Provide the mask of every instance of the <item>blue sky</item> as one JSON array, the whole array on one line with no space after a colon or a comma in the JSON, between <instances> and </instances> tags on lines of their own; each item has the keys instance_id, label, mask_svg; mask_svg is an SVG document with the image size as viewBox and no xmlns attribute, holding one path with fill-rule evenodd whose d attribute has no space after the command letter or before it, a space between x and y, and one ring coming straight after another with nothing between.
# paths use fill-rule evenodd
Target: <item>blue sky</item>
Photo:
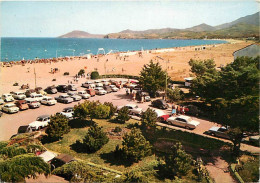
<instances>
[{"instance_id":1,"label":"blue sky","mask_svg":"<svg viewBox=\"0 0 260 183\"><path fill-rule=\"evenodd\" d=\"M1 26L0 33L2 37L55 37L74 30L80 30L95 34L104 34L121 31L126 29L137 30L141 30L170 27L173 28L188 28L199 24L204 23L214 26L232 21L238 18L255 13L259 10L259 3L252 0L238 1L209 1L169 1L163 1L112 1L100 1L96 2L92 1L19 1L1 1L1 9L0 13L1 17L0 26Z\"/></svg>"}]
</instances>

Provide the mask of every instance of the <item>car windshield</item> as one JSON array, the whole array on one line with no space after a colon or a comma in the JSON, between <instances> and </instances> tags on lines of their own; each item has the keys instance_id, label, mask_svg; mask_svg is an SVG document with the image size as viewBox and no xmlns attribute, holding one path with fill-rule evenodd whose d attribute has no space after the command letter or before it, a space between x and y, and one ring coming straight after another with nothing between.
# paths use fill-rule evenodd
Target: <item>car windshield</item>
<instances>
[{"instance_id":1,"label":"car windshield","mask_svg":"<svg viewBox=\"0 0 260 183\"><path fill-rule=\"evenodd\" d=\"M44 121L44 118L40 117L39 117L35 120L38 121Z\"/></svg>"}]
</instances>

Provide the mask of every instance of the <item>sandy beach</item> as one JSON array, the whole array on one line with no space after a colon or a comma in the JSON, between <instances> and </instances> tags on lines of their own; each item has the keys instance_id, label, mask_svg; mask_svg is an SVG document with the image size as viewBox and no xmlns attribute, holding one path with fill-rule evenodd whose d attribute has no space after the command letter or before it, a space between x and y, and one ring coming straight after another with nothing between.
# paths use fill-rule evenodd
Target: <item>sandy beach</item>
<instances>
[{"instance_id":1,"label":"sandy beach","mask_svg":"<svg viewBox=\"0 0 260 183\"><path fill-rule=\"evenodd\" d=\"M233 61L233 52L237 50L252 44L251 42L237 41L232 40L230 43L207 47L203 50L199 50L195 51L194 47L186 47L178 48L173 51L169 52L156 53L147 51L141 57L137 54L128 57L119 59L118 54L107 55L97 58L86 59L80 58L74 58L67 61L60 61L56 63L39 63L20 65L15 65L11 67L0 67L0 94L7 93L11 91L19 91L21 84L29 84L31 88L35 88L35 81L34 68L36 73L36 86L45 88L50 85L66 84L69 81L73 81L73 77L77 74L80 69L85 69L86 73L96 70L101 74L105 74L105 66L106 68L106 74L119 74L138 75L144 64L147 64L151 60L158 62L162 65L163 69L166 69L166 63L162 60L157 58L157 56L169 61L167 70L170 77L174 80L183 80L183 78L190 76L188 61L191 59L201 60L208 59L214 59L217 66L224 65ZM50 73L52 68L59 68L58 72L54 74ZM70 76L63 76L64 72L69 72ZM16 81L20 86L12 86ZM56 82L51 80L56 79Z\"/></svg>"}]
</instances>

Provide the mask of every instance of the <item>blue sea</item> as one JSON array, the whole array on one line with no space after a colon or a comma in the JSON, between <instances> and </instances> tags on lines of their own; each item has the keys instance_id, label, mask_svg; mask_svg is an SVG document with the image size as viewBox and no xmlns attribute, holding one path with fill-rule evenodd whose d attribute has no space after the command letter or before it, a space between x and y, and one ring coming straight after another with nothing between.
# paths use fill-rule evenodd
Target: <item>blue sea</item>
<instances>
[{"instance_id":1,"label":"blue sea","mask_svg":"<svg viewBox=\"0 0 260 183\"><path fill-rule=\"evenodd\" d=\"M112 50L112 52L116 52L154 49L159 48L163 48L180 47L187 46L204 45L225 43L225 41L219 40L181 40L159 39L99 39L77 38L1 38L1 61L11 61L26 60L38 58L49 58L69 56L78 56L90 53L97 54L99 48L103 48L106 54Z\"/></svg>"}]
</instances>

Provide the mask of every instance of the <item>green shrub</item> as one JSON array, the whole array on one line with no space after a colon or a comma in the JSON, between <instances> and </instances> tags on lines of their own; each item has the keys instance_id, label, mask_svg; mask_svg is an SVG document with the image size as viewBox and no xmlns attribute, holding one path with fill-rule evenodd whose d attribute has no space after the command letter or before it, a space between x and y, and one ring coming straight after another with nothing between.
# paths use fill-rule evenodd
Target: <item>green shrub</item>
<instances>
[{"instance_id":1,"label":"green shrub","mask_svg":"<svg viewBox=\"0 0 260 183\"><path fill-rule=\"evenodd\" d=\"M92 73L91 71L91 79L98 79L99 77L99 73L97 71L93 71Z\"/></svg>"},{"instance_id":2,"label":"green shrub","mask_svg":"<svg viewBox=\"0 0 260 183\"><path fill-rule=\"evenodd\" d=\"M95 152L102 148L102 146L103 146L108 143L109 140L105 132L104 133L102 127L99 127L95 122L89 129L84 139L83 140L83 145L84 149L88 152Z\"/></svg>"},{"instance_id":3,"label":"green shrub","mask_svg":"<svg viewBox=\"0 0 260 183\"><path fill-rule=\"evenodd\" d=\"M173 89L167 89L167 96L169 101L172 102L181 100L183 97L183 92L177 87L172 90Z\"/></svg>"},{"instance_id":4,"label":"green shrub","mask_svg":"<svg viewBox=\"0 0 260 183\"><path fill-rule=\"evenodd\" d=\"M20 146L16 144L9 146L7 146L1 149L0 154L1 154L8 158L11 158L18 155L25 154L27 153L26 149L22 147L18 147Z\"/></svg>"},{"instance_id":5,"label":"green shrub","mask_svg":"<svg viewBox=\"0 0 260 183\"><path fill-rule=\"evenodd\" d=\"M4 141L0 141L0 150L7 146L8 144L8 142Z\"/></svg>"},{"instance_id":6,"label":"green shrub","mask_svg":"<svg viewBox=\"0 0 260 183\"><path fill-rule=\"evenodd\" d=\"M81 69L78 73L79 76L83 76L81 75L85 74L85 70L83 69Z\"/></svg>"},{"instance_id":7,"label":"green shrub","mask_svg":"<svg viewBox=\"0 0 260 183\"><path fill-rule=\"evenodd\" d=\"M69 72L64 72L64 76L67 75L69 75Z\"/></svg>"},{"instance_id":8,"label":"green shrub","mask_svg":"<svg viewBox=\"0 0 260 183\"><path fill-rule=\"evenodd\" d=\"M70 131L70 128L68 124L68 120L64 115L58 114L57 115L51 116L50 122L49 122L46 130L46 134L47 134L49 139L52 140L60 140L62 136Z\"/></svg>"},{"instance_id":9,"label":"green shrub","mask_svg":"<svg viewBox=\"0 0 260 183\"><path fill-rule=\"evenodd\" d=\"M117 151L121 151L122 155L125 160L128 160L133 162L137 162L147 156L151 155L151 148L152 148L149 142L145 138L142 134L140 130L136 128L132 128L131 132L123 137L122 147L118 149L117 147Z\"/></svg>"},{"instance_id":10,"label":"green shrub","mask_svg":"<svg viewBox=\"0 0 260 183\"><path fill-rule=\"evenodd\" d=\"M114 106L112 102L106 102L103 104L110 107L109 118L113 117L117 109L116 106Z\"/></svg>"},{"instance_id":11,"label":"green shrub","mask_svg":"<svg viewBox=\"0 0 260 183\"><path fill-rule=\"evenodd\" d=\"M117 133L122 131L122 128L118 127L115 127L115 129L113 131Z\"/></svg>"},{"instance_id":12,"label":"green shrub","mask_svg":"<svg viewBox=\"0 0 260 183\"><path fill-rule=\"evenodd\" d=\"M95 109L95 118L98 119L105 119L109 117L110 111L110 107L102 104L98 105L97 105Z\"/></svg>"},{"instance_id":13,"label":"green shrub","mask_svg":"<svg viewBox=\"0 0 260 183\"><path fill-rule=\"evenodd\" d=\"M157 115L153 109L148 108L145 112L142 113L141 118L141 122L143 127L148 128L152 128L156 127Z\"/></svg>"},{"instance_id":14,"label":"green shrub","mask_svg":"<svg viewBox=\"0 0 260 183\"><path fill-rule=\"evenodd\" d=\"M126 107L121 108L118 112L118 116L116 117L116 121L122 124L123 124L130 119L129 113L129 109Z\"/></svg>"},{"instance_id":15,"label":"green shrub","mask_svg":"<svg viewBox=\"0 0 260 183\"><path fill-rule=\"evenodd\" d=\"M145 177L142 173L141 171L135 170L129 170L131 171L127 171L123 174L124 178L124 182L133 182L137 183L142 182L148 182Z\"/></svg>"}]
</instances>

